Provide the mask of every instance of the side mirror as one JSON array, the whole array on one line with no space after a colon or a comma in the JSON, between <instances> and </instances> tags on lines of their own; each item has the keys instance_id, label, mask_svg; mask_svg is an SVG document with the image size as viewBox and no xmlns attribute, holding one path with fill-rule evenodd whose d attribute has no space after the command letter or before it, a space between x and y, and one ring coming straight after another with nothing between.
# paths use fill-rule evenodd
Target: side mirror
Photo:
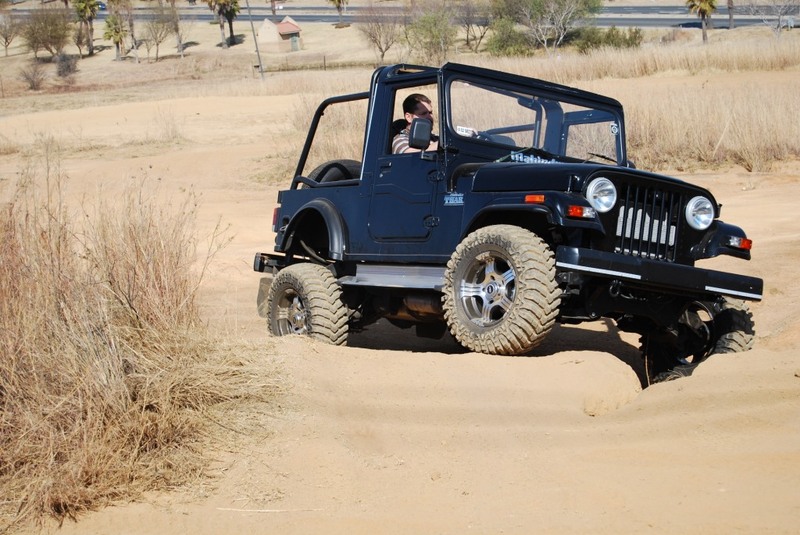
<instances>
[{"instance_id":1,"label":"side mirror","mask_svg":"<svg viewBox=\"0 0 800 535\"><path fill-rule=\"evenodd\" d=\"M432 139L432 134L433 122L427 119L415 118L412 122L409 131L409 146L412 148L425 151L429 146Z\"/></svg>"}]
</instances>

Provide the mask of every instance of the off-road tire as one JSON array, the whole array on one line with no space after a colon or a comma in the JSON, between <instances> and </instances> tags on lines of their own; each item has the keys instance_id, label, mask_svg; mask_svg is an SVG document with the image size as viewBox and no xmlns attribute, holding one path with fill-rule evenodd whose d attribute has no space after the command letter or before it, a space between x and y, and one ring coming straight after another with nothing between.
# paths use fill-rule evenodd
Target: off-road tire
<instances>
[{"instance_id":1,"label":"off-road tire","mask_svg":"<svg viewBox=\"0 0 800 535\"><path fill-rule=\"evenodd\" d=\"M753 318L746 301L723 299L718 313L714 318L715 330L718 335L712 354L744 352L752 349L755 339L755 328Z\"/></svg>"},{"instance_id":2,"label":"off-road tire","mask_svg":"<svg viewBox=\"0 0 800 535\"><path fill-rule=\"evenodd\" d=\"M754 320L746 302L722 298L717 301L698 303L711 317L704 322L708 333L708 339L701 349L689 355L683 347L685 344L672 345L664 341L669 339L662 334L670 331L668 329L641 336L641 352L648 365L650 375L653 383L689 376L698 365L712 355L717 354L743 352L752 348L755 337Z\"/></svg>"},{"instance_id":3,"label":"off-road tire","mask_svg":"<svg viewBox=\"0 0 800 535\"><path fill-rule=\"evenodd\" d=\"M267 319L270 332L277 336L296 334L305 334L322 341L335 345L345 345L348 333L348 316L346 306L342 300L342 291L332 273L323 266L309 263L300 263L283 268L274 278L267 297Z\"/></svg>"},{"instance_id":4,"label":"off-road tire","mask_svg":"<svg viewBox=\"0 0 800 535\"><path fill-rule=\"evenodd\" d=\"M546 243L538 236L522 228L510 225L495 225L480 229L468 235L457 247L447 265L443 290L443 307L447 323L454 338L468 350L490 354L507 355L525 354L540 344L551 330L558 314L560 295L555 279L556 273L554 255Z\"/></svg>"}]
</instances>

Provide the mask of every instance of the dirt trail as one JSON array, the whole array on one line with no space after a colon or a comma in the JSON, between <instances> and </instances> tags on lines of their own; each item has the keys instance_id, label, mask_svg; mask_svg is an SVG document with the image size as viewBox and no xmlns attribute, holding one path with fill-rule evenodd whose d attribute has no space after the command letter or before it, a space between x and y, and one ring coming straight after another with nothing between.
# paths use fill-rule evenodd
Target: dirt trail
<instances>
[{"instance_id":1,"label":"dirt trail","mask_svg":"<svg viewBox=\"0 0 800 535\"><path fill-rule=\"evenodd\" d=\"M145 154L146 146L115 150L96 148L64 160L71 196L102 189L110 195L133 176L145 176L161 185L158 194L168 196L192 186L202 194L200 229L211 229L221 216L234 239L215 261L204 290L206 313L215 328L264 344L264 358L276 361L287 376L288 391L277 414L252 413L253 436L224 432L214 467L219 477L174 493L146 497L146 502L107 508L65 524L59 533L126 534L183 533L203 534L266 533L626 533L648 531L673 533L796 533L800 510L800 356L798 349L798 267L800 224L794 215L800 192L800 169L794 164L758 176L736 171L692 177L711 188L724 205L724 218L744 227L756 243L753 262L723 259L714 265L766 278L766 301L754 307L758 336L756 351L713 358L689 378L640 390L637 339L620 335L606 324L558 329L533 358L505 358L463 353L450 339L433 342L414 339L412 333L383 324L353 338L353 347L336 348L296 338L269 339L254 309L259 276L251 270L253 253L269 249L271 213L276 188L253 178L263 159L263 146L279 140L266 137L256 146L243 138L228 140L224 172L211 138L202 136L210 124L222 124L222 113L245 113L253 102L234 98L216 106L210 100L184 101L172 108L188 141ZM121 119L120 112L151 118L161 104L156 102L123 109L93 108L81 133L89 143L92 129ZM67 124L62 111L4 120L6 125ZM0 156L0 177L13 177L19 163L14 156ZM261 125L278 117L262 106ZM193 110L218 110L216 119L196 114ZM134 130L127 131L146 138L145 120Z\"/></svg>"},{"instance_id":2,"label":"dirt trail","mask_svg":"<svg viewBox=\"0 0 800 535\"><path fill-rule=\"evenodd\" d=\"M499 358L480 355L335 348L302 340L281 340L274 347L288 374L292 388L282 415L252 422L273 429L274 435L258 443L242 437L227 444L233 451L219 463L223 473L208 497L167 495L148 503L106 509L65 527L61 533L423 533L638 532L649 528L662 532L793 532L800 505L796 492L800 477L799 356L762 350L709 361L691 379L658 385L642 392L631 368L609 353L570 350L539 358Z\"/></svg>"}]
</instances>

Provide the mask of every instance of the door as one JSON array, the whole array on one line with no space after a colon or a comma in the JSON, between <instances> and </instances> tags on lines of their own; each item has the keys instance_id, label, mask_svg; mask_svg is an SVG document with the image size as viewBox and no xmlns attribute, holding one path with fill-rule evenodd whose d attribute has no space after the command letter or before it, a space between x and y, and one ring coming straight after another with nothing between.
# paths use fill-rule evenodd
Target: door
<instances>
[{"instance_id":1,"label":"door","mask_svg":"<svg viewBox=\"0 0 800 535\"><path fill-rule=\"evenodd\" d=\"M426 240L437 223L433 208L438 182L438 171L436 154L426 153L424 157L419 153L388 155L378 158L375 180L373 184L372 198L368 220L368 232L374 241L417 242Z\"/></svg>"}]
</instances>

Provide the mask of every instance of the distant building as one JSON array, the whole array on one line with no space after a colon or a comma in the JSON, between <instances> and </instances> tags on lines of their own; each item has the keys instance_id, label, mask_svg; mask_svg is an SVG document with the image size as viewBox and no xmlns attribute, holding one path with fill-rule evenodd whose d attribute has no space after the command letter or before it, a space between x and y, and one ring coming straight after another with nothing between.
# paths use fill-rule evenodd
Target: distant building
<instances>
[{"instance_id":1,"label":"distant building","mask_svg":"<svg viewBox=\"0 0 800 535\"><path fill-rule=\"evenodd\" d=\"M257 31L258 46L267 52L287 52L298 51L302 49L302 39L300 35L301 30L298 24L290 17L286 15L279 23L275 24L268 19L264 19L264 21Z\"/></svg>"}]
</instances>

